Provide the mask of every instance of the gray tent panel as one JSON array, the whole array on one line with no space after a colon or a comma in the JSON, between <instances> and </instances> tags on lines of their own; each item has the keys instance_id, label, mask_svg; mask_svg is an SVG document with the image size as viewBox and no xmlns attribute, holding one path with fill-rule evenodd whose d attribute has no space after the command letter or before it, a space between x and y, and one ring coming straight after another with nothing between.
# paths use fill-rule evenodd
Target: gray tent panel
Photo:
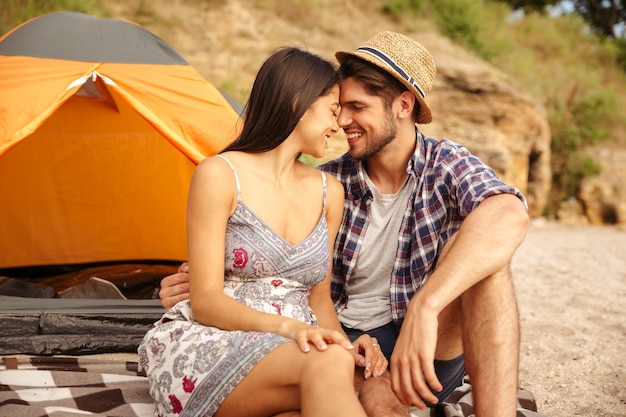
<instances>
[{"instance_id":1,"label":"gray tent panel","mask_svg":"<svg viewBox=\"0 0 626 417\"><path fill-rule=\"evenodd\" d=\"M188 65L185 59L161 39L145 29L132 23L115 19L100 18L76 12L55 12L32 19L28 24L20 26L7 36L0 44L0 55L15 56L29 56L42 58L61 59L88 62L132 63L147 64Z\"/></svg>"}]
</instances>

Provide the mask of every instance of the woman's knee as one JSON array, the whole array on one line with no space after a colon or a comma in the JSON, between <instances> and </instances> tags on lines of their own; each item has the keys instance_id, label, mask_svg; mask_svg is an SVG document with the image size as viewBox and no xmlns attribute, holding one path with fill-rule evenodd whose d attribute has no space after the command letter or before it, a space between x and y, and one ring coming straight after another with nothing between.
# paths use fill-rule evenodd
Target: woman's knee
<instances>
[{"instance_id":1,"label":"woman's knee","mask_svg":"<svg viewBox=\"0 0 626 417\"><path fill-rule=\"evenodd\" d=\"M354 368L355 364L352 352L339 345L333 344L329 344L326 350L322 351L312 350L304 355L309 366L305 367L308 371L316 373L341 372L347 372L352 376L354 372Z\"/></svg>"}]
</instances>

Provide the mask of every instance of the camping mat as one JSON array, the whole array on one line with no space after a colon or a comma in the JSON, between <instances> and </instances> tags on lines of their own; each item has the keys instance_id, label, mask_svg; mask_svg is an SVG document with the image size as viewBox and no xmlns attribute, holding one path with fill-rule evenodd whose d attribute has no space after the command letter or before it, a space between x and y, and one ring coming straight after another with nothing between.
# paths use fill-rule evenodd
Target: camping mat
<instances>
[{"instance_id":1,"label":"camping mat","mask_svg":"<svg viewBox=\"0 0 626 417\"><path fill-rule=\"evenodd\" d=\"M95 299L88 300L76 299L45 299L0 296L0 355L10 355L23 354L44 356L59 355L81 355L110 352L137 352L137 347L149 328L163 316L163 308L158 300L117 300Z\"/></svg>"},{"instance_id":2,"label":"camping mat","mask_svg":"<svg viewBox=\"0 0 626 417\"><path fill-rule=\"evenodd\" d=\"M139 371L135 355L110 355L37 357L29 356L9 356L0 361L0 417L55 417L88 416L147 417L153 415L153 407L147 379L143 373ZM462 386L456 389L447 401L432 411L431 415L435 417L474 417L473 402L471 394L471 386L467 380ZM518 417L546 417L537 412L535 400L530 392L523 390L518 390Z\"/></svg>"}]
</instances>

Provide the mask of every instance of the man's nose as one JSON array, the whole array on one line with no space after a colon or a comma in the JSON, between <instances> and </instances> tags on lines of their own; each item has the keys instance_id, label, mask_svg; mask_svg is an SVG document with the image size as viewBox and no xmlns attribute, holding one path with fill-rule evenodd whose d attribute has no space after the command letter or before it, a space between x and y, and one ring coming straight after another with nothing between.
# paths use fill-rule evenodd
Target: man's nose
<instances>
[{"instance_id":1,"label":"man's nose","mask_svg":"<svg viewBox=\"0 0 626 417\"><path fill-rule=\"evenodd\" d=\"M342 128L347 126L351 123L352 119L350 113L349 115L349 111L344 108L341 108L337 121L338 125Z\"/></svg>"}]
</instances>

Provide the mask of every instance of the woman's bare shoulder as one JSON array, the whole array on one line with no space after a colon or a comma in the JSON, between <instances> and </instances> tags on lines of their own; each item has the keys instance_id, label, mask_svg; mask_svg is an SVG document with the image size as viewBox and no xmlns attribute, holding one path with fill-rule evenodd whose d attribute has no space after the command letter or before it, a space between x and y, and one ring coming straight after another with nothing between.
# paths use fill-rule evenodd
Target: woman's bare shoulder
<instances>
[{"instance_id":1,"label":"woman's bare shoulder","mask_svg":"<svg viewBox=\"0 0 626 417\"><path fill-rule=\"evenodd\" d=\"M233 171L228 162L219 156L215 155L206 158L199 162L193 174L192 183L195 183L206 191L216 191L234 189L235 187L235 178Z\"/></svg>"}]
</instances>

